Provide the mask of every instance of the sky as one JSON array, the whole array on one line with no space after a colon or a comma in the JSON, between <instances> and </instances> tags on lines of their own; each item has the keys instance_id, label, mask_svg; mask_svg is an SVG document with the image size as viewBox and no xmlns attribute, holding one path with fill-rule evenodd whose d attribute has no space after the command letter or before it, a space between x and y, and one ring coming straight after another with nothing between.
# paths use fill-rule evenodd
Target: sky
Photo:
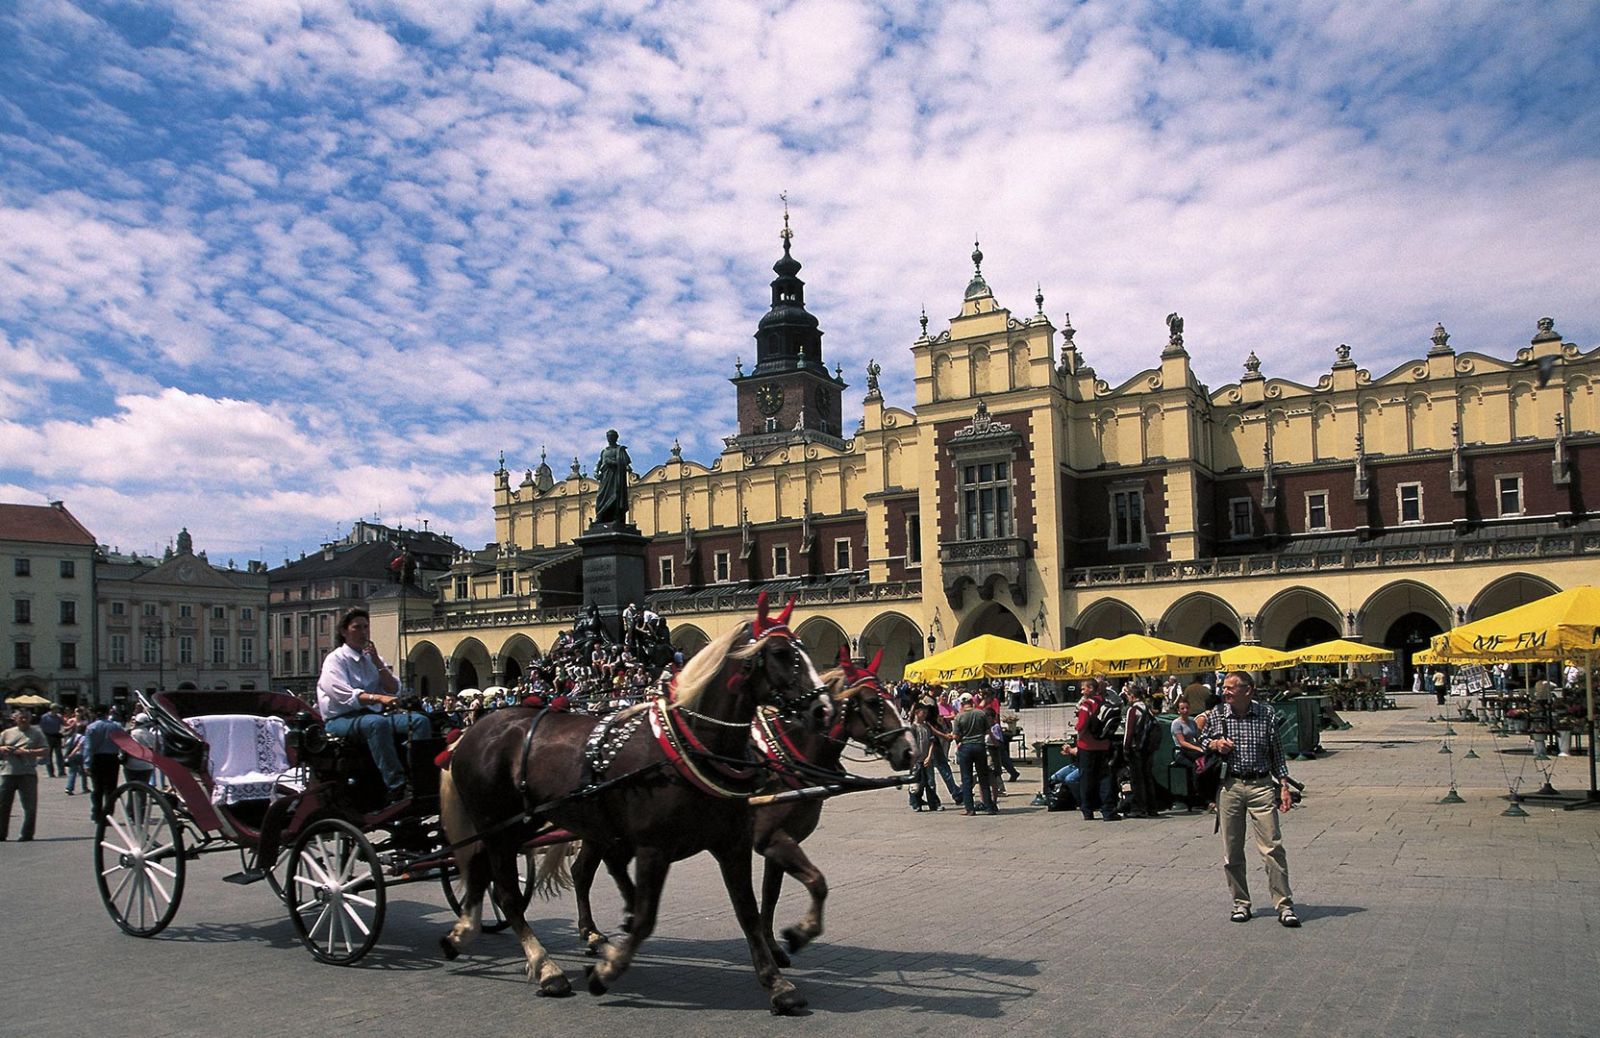
<instances>
[{"instance_id":1,"label":"sky","mask_svg":"<svg viewBox=\"0 0 1600 1038\"><path fill-rule=\"evenodd\" d=\"M157 553L185 526L213 560L294 557L366 519L445 532L472 548L492 538L492 477L501 450L516 480L546 452L559 479L577 455L587 470L614 426L643 473L679 438L687 456L709 464L735 426L731 376L767 306L786 194L810 309L821 319L826 359L844 368L848 431L875 358L889 405L912 407L911 347L924 306L936 334L959 309L975 239L999 305L1073 322L1085 360L1113 386L1158 362L1168 312L1181 312L1196 375L1214 390L1237 380L1252 349L1266 376L1314 384L1343 342L1375 377L1423 354L1439 321L1456 348L1509 359L1545 316L1586 351L1600 338L1600 5L1583 2L947 2L816 0L794 3L460 0L182 0L93 3L9 0L0 18L0 501L63 501L108 546Z\"/></svg>"}]
</instances>

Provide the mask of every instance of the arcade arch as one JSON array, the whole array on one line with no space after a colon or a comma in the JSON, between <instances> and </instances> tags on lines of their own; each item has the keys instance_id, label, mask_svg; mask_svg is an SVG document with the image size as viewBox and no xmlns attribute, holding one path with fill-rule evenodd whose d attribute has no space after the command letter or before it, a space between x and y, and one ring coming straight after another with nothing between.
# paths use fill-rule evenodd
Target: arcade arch
<instances>
[{"instance_id":1,"label":"arcade arch","mask_svg":"<svg viewBox=\"0 0 1600 1038\"><path fill-rule=\"evenodd\" d=\"M953 644L960 644L980 635L989 634L1025 643L1029 640L1021 621L1017 616L998 602L992 601L985 603L963 618L958 627Z\"/></svg>"},{"instance_id":2,"label":"arcade arch","mask_svg":"<svg viewBox=\"0 0 1600 1038\"><path fill-rule=\"evenodd\" d=\"M527 673L533 661L541 655L535 642L526 635L519 633L510 636L502 645L498 655L500 678L499 683L509 687L515 687Z\"/></svg>"},{"instance_id":3,"label":"arcade arch","mask_svg":"<svg viewBox=\"0 0 1600 1038\"><path fill-rule=\"evenodd\" d=\"M1112 638L1131 633L1145 634L1147 630L1144 620L1130 607L1117 599L1106 598L1093 603L1079 612L1075 625L1078 643L1097 638Z\"/></svg>"},{"instance_id":4,"label":"arcade arch","mask_svg":"<svg viewBox=\"0 0 1600 1038\"><path fill-rule=\"evenodd\" d=\"M443 653L431 642L426 640L414 643L407 656L407 677L412 691L421 696L440 695L446 691L447 685Z\"/></svg>"},{"instance_id":5,"label":"arcade arch","mask_svg":"<svg viewBox=\"0 0 1600 1038\"><path fill-rule=\"evenodd\" d=\"M1411 658L1414 653L1427 647L1430 639L1451 626L1452 612L1450 605L1433 589L1415 581L1403 580L1386 586L1374 593L1359 612L1361 639L1368 644L1385 646L1396 652L1402 688L1411 688L1414 669Z\"/></svg>"},{"instance_id":6,"label":"arcade arch","mask_svg":"<svg viewBox=\"0 0 1600 1038\"><path fill-rule=\"evenodd\" d=\"M901 613L891 612L874 617L866 626L860 636L860 657L868 662L881 650L884 654L877 673L883 682L898 681L902 676L906 665L923 657L925 653L924 637L920 629L908 618Z\"/></svg>"},{"instance_id":7,"label":"arcade arch","mask_svg":"<svg viewBox=\"0 0 1600 1038\"><path fill-rule=\"evenodd\" d=\"M1254 631L1257 641L1265 647L1277 649L1296 649L1340 637L1344 624L1338 606L1323 593L1310 587L1301 586L1286 589L1271 597L1259 610L1254 621Z\"/></svg>"},{"instance_id":8,"label":"arcade arch","mask_svg":"<svg viewBox=\"0 0 1600 1038\"><path fill-rule=\"evenodd\" d=\"M492 670L488 651L477 638L469 638L457 645L450 661L454 679L451 691L483 688L486 681L492 684Z\"/></svg>"},{"instance_id":9,"label":"arcade arch","mask_svg":"<svg viewBox=\"0 0 1600 1038\"><path fill-rule=\"evenodd\" d=\"M1555 594L1561 589L1544 578L1524 573L1514 573L1499 578L1485 586L1475 597L1467 610L1466 620L1473 621Z\"/></svg>"},{"instance_id":10,"label":"arcade arch","mask_svg":"<svg viewBox=\"0 0 1600 1038\"><path fill-rule=\"evenodd\" d=\"M682 653L686 662L709 643L709 637L701 628L692 624L681 624L670 630L669 641L674 649Z\"/></svg>"},{"instance_id":11,"label":"arcade arch","mask_svg":"<svg viewBox=\"0 0 1600 1038\"><path fill-rule=\"evenodd\" d=\"M829 669L837 663L841 648L850 653L850 641L843 629L835 621L823 616L811 616L795 629L795 634L805 647L818 671Z\"/></svg>"},{"instance_id":12,"label":"arcade arch","mask_svg":"<svg viewBox=\"0 0 1600 1038\"><path fill-rule=\"evenodd\" d=\"M1157 636L1184 644L1201 646L1215 650L1231 647L1240 643L1240 620L1234 609L1216 595L1200 592L1185 596L1173 604L1158 623Z\"/></svg>"}]
</instances>

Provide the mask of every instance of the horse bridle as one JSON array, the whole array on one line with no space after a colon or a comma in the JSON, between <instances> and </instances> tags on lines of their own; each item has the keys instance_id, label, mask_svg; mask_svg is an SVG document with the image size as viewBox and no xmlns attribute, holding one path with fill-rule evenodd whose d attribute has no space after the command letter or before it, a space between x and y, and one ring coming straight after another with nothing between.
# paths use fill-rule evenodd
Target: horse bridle
<instances>
[{"instance_id":1,"label":"horse bridle","mask_svg":"<svg viewBox=\"0 0 1600 1038\"><path fill-rule=\"evenodd\" d=\"M862 703L864 696L860 694L843 697L843 707L838 718L828 730L826 737L837 742L847 742L849 737L842 734L852 711L859 711L868 723L868 736L860 741L870 752L885 757L887 745L910 729L904 724L894 728L886 728L889 709L885 696L886 691L876 678L867 675L846 686L845 693L854 688L872 688L879 703L876 719L870 715Z\"/></svg>"}]
</instances>

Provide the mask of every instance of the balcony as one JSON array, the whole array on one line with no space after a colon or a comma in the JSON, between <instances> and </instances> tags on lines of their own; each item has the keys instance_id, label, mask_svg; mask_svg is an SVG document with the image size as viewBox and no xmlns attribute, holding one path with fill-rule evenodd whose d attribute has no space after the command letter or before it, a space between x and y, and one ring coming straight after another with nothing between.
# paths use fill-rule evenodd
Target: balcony
<instances>
[{"instance_id":1,"label":"balcony","mask_svg":"<svg viewBox=\"0 0 1600 1038\"><path fill-rule=\"evenodd\" d=\"M946 596L952 609L961 609L968 586L977 588L980 598L992 600L1002 584L1015 604L1022 605L1027 601L1027 561L1031 556L1031 541L1018 537L997 538L943 543L939 549Z\"/></svg>"}]
</instances>

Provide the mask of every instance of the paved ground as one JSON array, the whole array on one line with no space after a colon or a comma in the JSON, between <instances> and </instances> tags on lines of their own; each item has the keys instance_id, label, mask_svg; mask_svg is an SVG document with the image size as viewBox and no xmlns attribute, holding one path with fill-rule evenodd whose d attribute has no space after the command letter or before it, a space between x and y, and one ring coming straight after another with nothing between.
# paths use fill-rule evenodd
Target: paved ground
<instances>
[{"instance_id":1,"label":"paved ground","mask_svg":"<svg viewBox=\"0 0 1600 1038\"><path fill-rule=\"evenodd\" d=\"M1286 821L1293 880L1306 926L1288 932L1269 917L1232 925L1210 816L1176 814L1160 820L1093 823L1027 806L1039 772L1026 772L998 818L908 812L899 793L863 794L836 800L809 847L832 881L828 934L788 974L812 1001L810 1015L788 1022L769 1016L710 862L691 862L673 871L657 935L613 995L552 1001L534 998L509 936L486 936L460 961L445 964L432 950L450 920L432 884L393 889L383 943L359 967L340 969L311 961L266 886L235 887L219 880L238 865L226 855L195 862L176 923L154 941L124 937L103 913L91 879L86 798L67 798L48 780L39 841L0 846L0 893L6 907L4 969L9 981L4 1033L31 1036L102 1034L205 1035L597 1033L682 1036L767 1034L1020 1035L1600 1035L1600 811L1562 812L1528 803L1529 818L1504 818L1506 785L1520 773L1526 790L1540 783L1524 739L1495 741L1479 726L1462 726L1445 756L1431 698L1403 697L1402 711L1352 714L1353 730L1325 733L1326 756L1293 766L1310 793ZM572 975L582 974L568 899L534 905L535 926ZM1588 782L1584 760L1553 761L1556 787L1579 790ZM1464 805L1439 805L1453 767ZM1032 716L1029 736L1042 737L1053 719ZM799 915L794 892L779 915Z\"/></svg>"}]
</instances>

